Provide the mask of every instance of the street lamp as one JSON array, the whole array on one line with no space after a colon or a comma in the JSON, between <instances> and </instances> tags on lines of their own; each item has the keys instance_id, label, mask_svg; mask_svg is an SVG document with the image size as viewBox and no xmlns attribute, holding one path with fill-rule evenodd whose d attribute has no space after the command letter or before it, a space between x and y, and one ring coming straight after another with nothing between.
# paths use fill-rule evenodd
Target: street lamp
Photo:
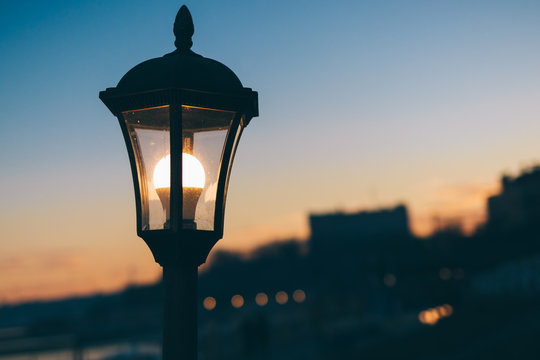
<instances>
[{"instance_id":1,"label":"street lamp","mask_svg":"<svg viewBox=\"0 0 540 360\"><path fill-rule=\"evenodd\" d=\"M243 86L234 73L223 64L196 54L191 49L194 30L191 15L186 6L182 6L176 17L174 28L176 50L164 56L143 62L126 73L116 87L100 92L99 97L118 119L125 141L131 165L135 193L137 220L137 233L148 245L158 263L163 267L164 303L163 359L197 359L197 269L206 259L211 249L223 234L224 212L228 183L234 155L243 130L254 116L258 116L258 100L257 93Z\"/></svg>"}]
</instances>

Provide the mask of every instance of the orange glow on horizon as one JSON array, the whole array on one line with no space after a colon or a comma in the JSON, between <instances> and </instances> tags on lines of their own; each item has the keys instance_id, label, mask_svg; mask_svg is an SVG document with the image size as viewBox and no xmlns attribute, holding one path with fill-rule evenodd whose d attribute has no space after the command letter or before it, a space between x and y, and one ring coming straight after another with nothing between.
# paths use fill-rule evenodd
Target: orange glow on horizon
<instances>
[{"instance_id":1,"label":"orange glow on horizon","mask_svg":"<svg viewBox=\"0 0 540 360\"><path fill-rule=\"evenodd\" d=\"M0 305L14 304L37 301L53 301L73 297L79 297L94 296L100 294L112 294L124 290L126 287L136 285L148 285L156 283L161 276L161 271L157 269L147 271L133 279L129 279L129 276L118 274L118 277L108 275L101 272L95 272L89 271L84 273L64 274L48 274L44 273L40 278L25 276L21 276L25 281L24 285L16 284L10 281L1 283L3 289L8 289L8 291L1 290Z\"/></svg>"},{"instance_id":2,"label":"orange glow on horizon","mask_svg":"<svg viewBox=\"0 0 540 360\"><path fill-rule=\"evenodd\" d=\"M455 184L451 183L446 183L439 180L433 180L429 181L425 184L426 192L425 199L415 200L419 202L408 206L410 218L410 226L414 235L421 237L425 237L430 235L436 230L447 226L456 224L460 226L465 235L471 235L479 225L485 223L487 216L486 212L487 206L487 199L500 191L499 179L492 179L489 181L479 181L473 180L468 182Z\"/></svg>"},{"instance_id":3,"label":"orange glow on horizon","mask_svg":"<svg viewBox=\"0 0 540 360\"><path fill-rule=\"evenodd\" d=\"M149 284L158 280L162 270L154 261L150 252L142 240L136 237L133 211L125 211L125 203L133 200L130 188L123 196L89 198L85 204L74 205L70 202L60 202L50 206L36 207L24 215L15 211L5 215L4 221L12 226L3 229L3 237L11 241L5 243L0 256L0 267L3 277L0 287L0 303L17 303L25 301L58 299L73 296L81 296L119 291L130 284ZM226 226L224 239L219 241L212 253L218 250L232 250L246 253L278 239L285 240L295 238L306 242L309 238L308 211L282 214L265 222L247 224L243 226ZM451 215L453 211L480 208L476 220L484 219L486 198L494 188L493 184L478 184L472 181L472 184L453 187L438 184L430 194L431 199L437 199L437 194L442 194L442 199L431 203L442 209L449 204L447 213ZM418 235L416 224L424 222L426 232L433 229L433 219L426 215L434 209L428 204L418 207L407 204L412 231ZM73 209L72 213L86 215L71 218L59 227L57 214L67 208ZM24 226L27 216L37 219L32 229ZM452 269L452 277L457 280L463 278L463 270ZM99 232L94 224L104 224L108 227ZM29 249L36 249L32 253L16 244L24 244ZM228 211L228 220L236 215ZM105 209L102 203L113 203ZM458 202L460 193L466 195ZM394 282L387 278L387 286ZM235 216L241 218L241 212ZM136 269L135 275L130 269ZM440 209L440 214L446 213ZM114 219L112 226L110 219Z\"/></svg>"}]
</instances>

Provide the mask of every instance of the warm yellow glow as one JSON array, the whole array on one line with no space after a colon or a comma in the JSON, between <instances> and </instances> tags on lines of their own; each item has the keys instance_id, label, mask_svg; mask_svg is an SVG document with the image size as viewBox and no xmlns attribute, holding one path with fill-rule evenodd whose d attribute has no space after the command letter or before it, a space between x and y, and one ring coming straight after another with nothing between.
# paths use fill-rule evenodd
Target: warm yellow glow
<instances>
[{"instance_id":1,"label":"warm yellow glow","mask_svg":"<svg viewBox=\"0 0 540 360\"><path fill-rule=\"evenodd\" d=\"M434 309L427 309L429 310L422 311L419 315L418 317L420 322L426 324L430 325L434 325L439 321L440 317L439 313Z\"/></svg>"},{"instance_id":2,"label":"warm yellow glow","mask_svg":"<svg viewBox=\"0 0 540 360\"><path fill-rule=\"evenodd\" d=\"M213 310L216 306L216 302L215 298L211 297L206 297L203 302L203 305L205 309L209 311Z\"/></svg>"},{"instance_id":3,"label":"warm yellow glow","mask_svg":"<svg viewBox=\"0 0 540 360\"><path fill-rule=\"evenodd\" d=\"M434 325L441 319L445 317L451 316L453 312L452 306L448 304L444 304L444 305L422 311L418 315L418 319L421 323L430 325Z\"/></svg>"},{"instance_id":4,"label":"warm yellow glow","mask_svg":"<svg viewBox=\"0 0 540 360\"><path fill-rule=\"evenodd\" d=\"M183 153L182 159L183 169L183 187L204 188L205 182L205 172L203 167L199 160L192 155Z\"/></svg>"},{"instance_id":5,"label":"warm yellow glow","mask_svg":"<svg viewBox=\"0 0 540 360\"><path fill-rule=\"evenodd\" d=\"M422 324L426 324L426 318L425 313L426 312L422 311L418 314L418 319Z\"/></svg>"},{"instance_id":6,"label":"warm yellow glow","mask_svg":"<svg viewBox=\"0 0 540 360\"><path fill-rule=\"evenodd\" d=\"M170 188L170 155L167 155L160 160L157 164L154 170L153 178L154 188L158 189L159 188Z\"/></svg>"},{"instance_id":7,"label":"warm yellow glow","mask_svg":"<svg viewBox=\"0 0 540 360\"><path fill-rule=\"evenodd\" d=\"M183 187L204 188L205 182L205 172L203 167L199 160L192 155L183 152L182 157L182 174ZM170 154L161 159L157 164L154 170L153 179L154 186L156 189L161 188L170 188Z\"/></svg>"}]
</instances>

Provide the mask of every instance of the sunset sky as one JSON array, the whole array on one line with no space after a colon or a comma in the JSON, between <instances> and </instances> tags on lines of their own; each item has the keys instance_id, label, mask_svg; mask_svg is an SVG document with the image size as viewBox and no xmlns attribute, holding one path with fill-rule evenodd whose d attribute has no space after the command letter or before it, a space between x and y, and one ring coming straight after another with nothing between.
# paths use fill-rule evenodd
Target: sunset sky
<instances>
[{"instance_id":1,"label":"sunset sky","mask_svg":"<svg viewBox=\"0 0 540 360\"><path fill-rule=\"evenodd\" d=\"M534 164L540 157L540 5L539 1L267 1L261 0L215 1L186 1L195 21L194 51L228 65L245 85L259 92L260 116L252 121L240 142L230 182L224 237L216 248L246 251L269 240L308 237L307 219L310 212L354 211L406 203L410 212L412 229L419 235L427 235L433 226L433 217L462 218L469 227L484 219L486 197L498 191L501 173L518 174L521 168ZM133 188L127 155L118 123L98 98L98 91L115 86L124 73L140 62L174 51L172 25L181 3L174 1L66 1L4 2L0 6L0 123L0 304L116 290L128 284L155 281L161 274L144 242L136 236Z\"/></svg>"}]
</instances>

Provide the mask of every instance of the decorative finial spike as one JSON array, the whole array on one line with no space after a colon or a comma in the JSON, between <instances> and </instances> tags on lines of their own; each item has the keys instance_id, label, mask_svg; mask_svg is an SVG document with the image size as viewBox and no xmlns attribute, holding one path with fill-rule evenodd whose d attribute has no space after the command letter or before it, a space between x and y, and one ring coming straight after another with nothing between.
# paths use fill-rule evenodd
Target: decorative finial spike
<instances>
[{"instance_id":1,"label":"decorative finial spike","mask_svg":"<svg viewBox=\"0 0 540 360\"><path fill-rule=\"evenodd\" d=\"M192 17L186 5L182 5L182 6L178 12L175 21L173 30L176 37L175 44L176 48L181 52L185 51L189 51L193 43L192 42L191 38L194 33L194 27Z\"/></svg>"}]
</instances>

